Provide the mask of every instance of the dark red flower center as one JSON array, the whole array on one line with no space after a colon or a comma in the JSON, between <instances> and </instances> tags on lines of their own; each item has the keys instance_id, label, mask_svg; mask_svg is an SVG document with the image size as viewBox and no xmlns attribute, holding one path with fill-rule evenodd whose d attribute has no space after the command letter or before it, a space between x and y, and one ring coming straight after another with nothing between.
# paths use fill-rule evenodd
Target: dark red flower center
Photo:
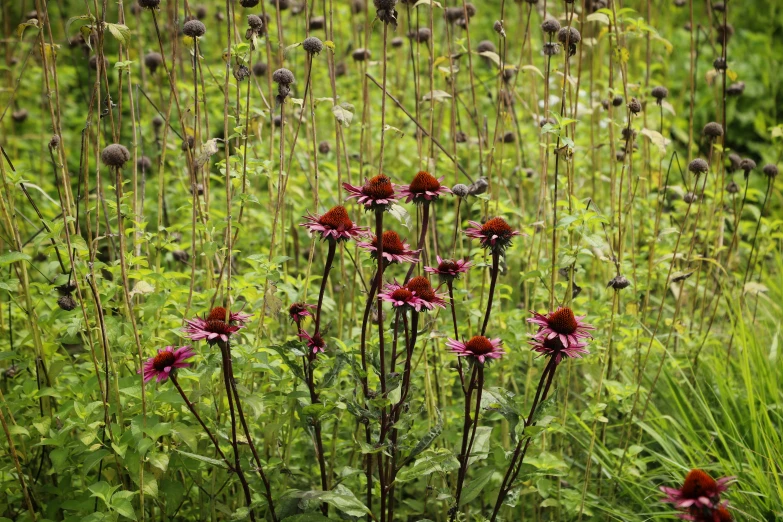
<instances>
[{"instance_id":1,"label":"dark red flower center","mask_svg":"<svg viewBox=\"0 0 783 522\"><path fill-rule=\"evenodd\" d=\"M493 346L490 340L483 336L474 336L465 344L466 350L474 354L479 355L484 355L493 351Z\"/></svg>"},{"instance_id":2,"label":"dark red flower center","mask_svg":"<svg viewBox=\"0 0 783 522\"><path fill-rule=\"evenodd\" d=\"M410 184L409 188L411 192L415 193L434 192L438 190L441 185L437 178L436 178L426 171L419 171Z\"/></svg>"},{"instance_id":3,"label":"dark red flower center","mask_svg":"<svg viewBox=\"0 0 783 522\"><path fill-rule=\"evenodd\" d=\"M687 499L696 499L702 496L712 497L717 490L717 482L704 471L699 469L694 469L689 472L681 489L681 495Z\"/></svg>"},{"instance_id":4,"label":"dark red flower center","mask_svg":"<svg viewBox=\"0 0 783 522\"><path fill-rule=\"evenodd\" d=\"M394 189L390 180L390 178L383 174L379 174L368 180L367 180L362 189L365 194L375 199L383 199L391 197L394 193Z\"/></svg>"},{"instance_id":5,"label":"dark red flower center","mask_svg":"<svg viewBox=\"0 0 783 522\"><path fill-rule=\"evenodd\" d=\"M482 233L487 236L497 236L503 238L510 237L513 232L513 230L503 218L496 217L487 221L481 228Z\"/></svg>"},{"instance_id":6,"label":"dark red flower center","mask_svg":"<svg viewBox=\"0 0 783 522\"><path fill-rule=\"evenodd\" d=\"M559 337L553 337L555 338L545 339L542 345L546 348L554 352L558 352L564 349L563 343L560 341Z\"/></svg>"},{"instance_id":7,"label":"dark red flower center","mask_svg":"<svg viewBox=\"0 0 783 522\"><path fill-rule=\"evenodd\" d=\"M560 334L568 335L572 334L577 330L578 324L573 312L570 308L564 307L550 314L548 321L551 329Z\"/></svg>"},{"instance_id":8,"label":"dark red flower center","mask_svg":"<svg viewBox=\"0 0 783 522\"><path fill-rule=\"evenodd\" d=\"M320 217L318 223L324 226L334 229L352 229L353 223L349 218L346 209L342 206L335 206Z\"/></svg>"},{"instance_id":9,"label":"dark red flower center","mask_svg":"<svg viewBox=\"0 0 783 522\"><path fill-rule=\"evenodd\" d=\"M218 334L229 335L232 333L230 325L222 320L212 319L206 321L206 325L205 329L210 332Z\"/></svg>"},{"instance_id":10,"label":"dark red flower center","mask_svg":"<svg viewBox=\"0 0 783 522\"><path fill-rule=\"evenodd\" d=\"M384 252L394 255L400 255L405 252L405 248L401 239L397 233L389 230L382 233L383 249ZM377 236L374 236L372 244L377 250L378 244Z\"/></svg>"},{"instance_id":11,"label":"dark red flower center","mask_svg":"<svg viewBox=\"0 0 783 522\"><path fill-rule=\"evenodd\" d=\"M154 357L152 365L156 371L164 371L168 367L172 366L176 361L176 357L173 352L167 351L160 352Z\"/></svg>"},{"instance_id":12,"label":"dark red flower center","mask_svg":"<svg viewBox=\"0 0 783 522\"><path fill-rule=\"evenodd\" d=\"M226 308L221 307L214 307L209 313L206 320L216 320L225 321L228 316Z\"/></svg>"},{"instance_id":13,"label":"dark red flower center","mask_svg":"<svg viewBox=\"0 0 783 522\"><path fill-rule=\"evenodd\" d=\"M320 333L316 333L316 334L312 336L309 342L309 344L313 347L315 347L321 349L325 347L325 342L321 336Z\"/></svg>"},{"instance_id":14,"label":"dark red flower center","mask_svg":"<svg viewBox=\"0 0 783 522\"><path fill-rule=\"evenodd\" d=\"M411 279L406 286L408 290L414 293L419 297L427 301L432 301L435 297L435 293L428 279L423 276L418 276Z\"/></svg>"},{"instance_id":15,"label":"dark red flower center","mask_svg":"<svg viewBox=\"0 0 783 522\"><path fill-rule=\"evenodd\" d=\"M400 288L391 293L391 298L396 301L409 302L413 297L413 293L406 288Z\"/></svg>"},{"instance_id":16,"label":"dark red flower center","mask_svg":"<svg viewBox=\"0 0 783 522\"><path fill-rule=\"evenodd\" d=\"M458 266L456 262L447 260L443 260L437 267L439 272L451 273L458 271Z\"/></svg>"},{"instance_id":17,"label":"dark red flower center","mask_svg":"<svg viewBox=\"0 0 783 522\"><path fill-rule=\"evenodd\" d=\"M724 507L719 507L714 514L714 520L718 522L730 522L733 520L732 516L728 510Z\"/></svg>"},{"instance_id":18,"label":"dark red flower center","mask_svg":"<svg viewBox=\"0 0 783 522\"><path fill-rule=\"evenodd\" d=\"M300 315L307 311L307 308L304 303L293 303L289 308L289 315L295 320L300 320Z\"/></svg>"}]
</instances>

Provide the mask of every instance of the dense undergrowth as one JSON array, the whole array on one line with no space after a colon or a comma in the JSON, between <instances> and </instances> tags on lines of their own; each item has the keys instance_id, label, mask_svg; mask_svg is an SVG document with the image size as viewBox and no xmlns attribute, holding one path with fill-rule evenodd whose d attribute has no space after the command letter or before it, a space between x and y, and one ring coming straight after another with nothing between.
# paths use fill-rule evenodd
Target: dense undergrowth
<instances>
[{"instance_id":1,"label":"dense undergrowth","mask_svg":"<svg viewBox=\"0 0 783 522\"><path fill-rule=\"evenodd\" d=\"M773 1L721 2L653 0L564 2L336 0L2 1L0 209L0 421L0 520L260 520L298 522L365 519L381 521L660 520L684 514L695 520L783 521L783 359L779 345L783 297L779 165L783 127L778 122L781 6ZM698 507L662 502L669 495L692 495L691 470L702 470Z\"/></svg>"}]
</instances>

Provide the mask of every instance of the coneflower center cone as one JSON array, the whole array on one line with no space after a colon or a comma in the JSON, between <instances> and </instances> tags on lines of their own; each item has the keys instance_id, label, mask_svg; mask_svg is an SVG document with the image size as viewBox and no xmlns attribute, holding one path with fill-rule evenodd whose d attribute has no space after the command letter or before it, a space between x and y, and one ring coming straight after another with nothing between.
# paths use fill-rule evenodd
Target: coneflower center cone
<instances>
[{"instance_id":1,"label":"coneflower center cone","mask_svg":"<svg viewBox=\"0 0 783 522\"><path fill-rule=\"evenodd\" d=\"M483 355L489 353L493 351L493 345L487 337L481 336L473 336L465 345L466 350L474 354L479 355Z\"/></svg>"},{"instance_id":2,"label":"coneflower center cone","mask_svg":"<svg viewBox=\"0 0 783 522\"><path fill-rule=\"evenodd\" d=\"M405 288L400 288L391 293L391 297L396 301L401 301L405 302L409 301L413 297L413 293L409 290Z\"/></svg>"},{"instance_id":3,"label":"coneflower center cone","mask_svg":"<svg viewBox=\"0 0 783 522\"><path fill-rule=\"evenodd\" d=\"M379 174L369 179L364 185L363 190L367 195L375 199L382 199L391 197L395 192L389 177L383 174Z\"/></svg>"},{"instance_id":4,"label":"coneflower center cone","mask_svg":"<svg viewBox=\"0 0 783 522\"><path fill-rule=\"evenodd\" d=\"M443 272L452 272L458 270L458 266L455 262L446 260L448 261L442 261L438 266L438 271Z\"/></svg>"},{"instance_id":5,"label":"coneflower center cone","mask_svg":"<svg viewBox=\"0 0 783 522\"><path fill-rule=\"evenodd\" d=\"M578 328L578 324L573 312L570 308L564 307L552 313L548 319L550 326L553 330L559 334L569 335L575 332Z\"/></svg>"},{"instance_id":6,"label":"coneflower center cone","mask_svg":"<svg viewBox=\"0 0 783 522\"><path fill-rule=\"evenodd\" d=\"M484 235L491 236L497 236L501 238L508 238L512 236L513 230L509 224L503 219L499 217L496 217L489 220L481 226L481 230Z\"/></svg>"},{"instance_id":7,"label":"coneflower center cone","mask_svg":"<svg viewBox=\"0 0 783 522\"><path fill-rule=\"evenodd\" d=\"M208 319L206 322L206 330L210 332L219 334L228 335L232 333L230 325L223 320L213 319Z\"/></svg>"},{"instance_id":8,"label":"coneflower center cone","mask_svg":"<svg viewBox=\"0 0 783 522\"><path fill-rule=\"evenodd\" d=\"M176 357L173 352L167 351L162 351L155 356L152 364L153 368L157 371L162 371L166 368L171 366L176 362Z\"/></svg>"},{"instance_id":9,"label":"coneflower center cone","mask_svg":"<svg viewBox=\"0 0 783 522\"><path fill-rule=\"evenodd\" d=\"M414 293L421 298L429 301L435 298L435 293L428 279L422 276L418 276L411 279L406 285L407 289Z\"/></svg>"},{"instance_id":10,"label":"coneflower center cone","mask_svg":"<svg viewBox=\"0 0 783 522\"><path fill-rule=\"evenodd\" d=\"M428 191L433 192L437 191L441 185L437 178L436 178L426 171L419 171L416 175L409 186L411 192L424 192Z\"/></svg>"},{"instance_id":11,"label":"coneflower center cone","mask_svg":"<svg viewBox=\"0 0 783 522\"><path fill-rule=\"evenodd\" d=\"M342 206L335 206L320 217L318 221L319 224L336 229L345 228L352 228L353 223L348 216L346 209Z\"/></svg>"},{"instance_id":12,"label":"coneflower center cone","mask_svg":"<svg viewBox=\"0 0 783 522\"><path fill-rule=\"evenodd\" d=\"M393 255L401 255L405 250L404 244L397 233L393 231L386 231L382 233L383 252ZM378 247L378 241L377 236L374 236L371 244L377 249Z\"/></svg>"},{"instance_id":13,"label":"coneflower center cone","mask_svg":"<svg viewBox=\"0 0 783 522\"><path fill-rule=\"evenodd\" d=\"M681 489L681 493L684 498L695 499L704 496L708 496L717 491L717 482L704 471L699 469L694 469L688 473Z\"/></svg>"}]
</instances>

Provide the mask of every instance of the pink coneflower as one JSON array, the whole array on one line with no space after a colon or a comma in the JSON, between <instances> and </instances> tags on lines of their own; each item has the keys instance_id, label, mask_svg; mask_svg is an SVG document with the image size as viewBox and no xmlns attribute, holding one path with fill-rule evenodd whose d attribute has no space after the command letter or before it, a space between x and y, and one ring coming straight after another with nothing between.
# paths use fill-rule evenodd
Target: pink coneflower
<instances>
[{"instance_id":1,"label":"pink coneflower","mask_svg":"<svg viewBox=\"0 0 783 522\"><path fill-rule=\"evenodd\" d=\"M306 228L312 233L316 233L320 234L322 239L341 240L346 241L352 238L359 237L367 234L369 232L365 228L356 226L349 218L346 209L342 206L336 206L320 216L316 216L309 213L304 218L308 221L299 225Z\"/></svg>"},{"instance_id":2,"label":"pink coneflower","mask_svg":"<svg viewBox=\"0 0 783 522\"><path fill-rule=\"evenodd\" d=\"M426 171L419 171L409 185L403 185L400 189L400 195L406 198L406 203L413 202L419 204L437 199L441 194L452 193L448 187L441 185L441 181L445 178L436 178Z\"/></svg>"},{"instance_id":3,"label":"pink coneflower","mask_svg":"<svg viewBox=\"0 0 783 522\"><path fill-rule=\"evenodd\" d=\"M697 508L696 506L692 506L689 510L689 514L682 514L678 516L682 519L697 522L732 522L733 518L731 514L725 506L720 506L716 508Z\"/></svg>"},{"instance_id":4,"label":"pink coneflower","mask_svg":"<svg viewBox=\"0 0 783 522\"><path fill-rule=\"evenodd\" d=\"M469 357L473 357L483 364L486 361L490 359L500 359L505 353L502 347L502 342L500 338L492 339L482 336L474 336L468 342L463 342L449 338L446 344L451 350L451 351L459 356Z\"/></svg>"},{"instance_id":5,"label":"pink coneflower","mask_svg":"<svg viewBox=\"0 0 783 522\"><path fill-rule=\"evenodd\" d=\"M660 486L660 490L667 495L661 502L673 504L676 508L688 511L687 517L701 516L705 509L711 513L721 507L720 495L727 490L729 483L733 481L736 477L726 477L716 480L703 470L693 469L687 475L681 489ZM700 518L685 518L691 520L709 520Z\"/></svg>"},{"instance_id":6,"label":"pink coneflower","mask_svg":"<svg viewBox=\"0 0 783 522\"><path fill-rule=\"evenodd\" d=\"M217 307L212 309L205 319L197 317L192 320L186 320L187 326L183 330L191 340L196 341L205 339L211 344L221 341L228 342L229 337L244 327L244 322L251 317L250 314L239 312L229 313L224 307ZM224 321L228 315L229 321Z\"/></svg>"},{"instance_id":7,"label":"pink coneflower","mask_svg":"<svg viewBox=\"0 0 783 522\"><path fill-rule=\"evenodd\" d=\"M307 333L306 331L302 331L298 336L305 341L312 354L322 353L325 352L326 344L322 337L320 333L316 333L312 336Z\"/></svg>"},{"instance_id":8,"label":"pink coneflower","mask_svg":"<svg viewBox=\"0 0 783 522\"><path fill-rule=\"evenodd\" d=\"M422 302L412 291L401 285L395 282L386 285L384 291L378 294L383 301L391 303L394 308L405 308L420 311L422 306Z\"/></svg>"},{"instance_id":9,"label":"pink coneflower","mask_svg":"<svg viewBox=\"0 0 783 522\"><path fill-rule=\"evenodd\" d=\"M473 221L468 222L473 226L464 232L469 237L479 239L482 246L501 253L510 245L513 237L521 235L518 231L512 229L505 220L499 217L495 217L483 224Z\"/></svg>"},{"instance_id":10,"label":"pink coneflower","mask_svg":"<svg viewBox=\"0 0 783 522\"><path fill-rule=\"evenodd\" d=\"M395 185L391 183L390 178L383 174L379 174L365 181L364 185L360 187L351 185L348 183L343 183L343 187L349 194L348 199L357 198L357 201L368 209L382 208L385 209L396 201L399 197L395 191Z\"/></svg>"},{"instance_id":11,"label":"pink coneflower","mask_svg":"<svg viewBox=\"0 0 783 522\"><path fill-rule=\"evenodd\" d=\"M418 250L411 250L409 244L403 242L396 232L389 230L382 233L383 249L383 258L388 263L400 263L405 262L414 263L418 261ZM377 253L378 241L377 236L372 236L371 242L357 242L358 246L369 251L374 258L377 258Z\"/></svg>"},{"instance_id":12,"label":"pink coneflower","mask_svg":"<svg viewBox=\"0 0 783 522\"><path fill-rule=\"evenodd\" d=\"M446 308L445 296L437 294L426 277L422 276L418 276L411 279L407 284L405 288L413 293L414 296L419 300L420 310L431 310L436 307Z\"/></svg>"},{"instance_id":13,"label":"pink coneflower","mask_svg":"<svg viewBox=\"0 0 783 522\"><path fill-rule=\"evenodd\" d=\"M145 383L156 377L158 383L167 379L175 368L180 368L187 367L191 364L184 361L196 355L189 345L176 348L172 346L168 346L158 351L157 355L148 359L137 373L143 373Z\"/></svg>"},{"instance_id":14,"label":"pink coneflower","mask_svg":"<svg viewBox=\"0 0 783 522\"><path fill-rule=\"evenodd\" d=\"M559 307L557 310L546 315L531 311L534 317L526 319L529 322L538 325L539 329L534 336L537 341L543 341L557 337L565 348L570 348L571 345L575 345L580 343L580 339L591 338L589 330L594 330L593 326L582 321L585 316L575 316L572 310L567 307Z\"/></svg>"},{"instance_id":15,"label":"pink coneflower","mask_svg":"<svg viewBox=\"0 0 783 522\"><path fill-rule=\"evenodd\" d=\"M312 313L310 313L309 309L316 308L316 306L311 304L307 304L302 302L297 302L299 303L294 303L289 307L288 312L290 318L293 322L298 324L307 317L312 317Z\"/></svg>"},{"instance_id":16,"label":"pink coneflower","mask_svg":"<svg viewBox=\"0 0 783 522\"><path fill-rule=\"evenodd\" d=\"M586 348L587 343L583 342L579 342L564 346L559 337L553 337L553 338L541 340L536 338L530 341L533 351L537 352L543 355L555 357L555 364L559 364L563 358L579 358L590 353Z\"/></svg>"},{"instance_id":17,"label":"pink coneflower","mask_svg":"<svg viewBox=\"0 0 783 522\"><path fill-rule=\"evenodd\" d=\"M472 262L460 259L452 260L446 260L441 258L440 256L436 256L438 263L437 267L424 267L425 272L437 274L442 282L450 282L460 277L460 274L467 272L472 265Z\"/></svg>"}]
</instances>

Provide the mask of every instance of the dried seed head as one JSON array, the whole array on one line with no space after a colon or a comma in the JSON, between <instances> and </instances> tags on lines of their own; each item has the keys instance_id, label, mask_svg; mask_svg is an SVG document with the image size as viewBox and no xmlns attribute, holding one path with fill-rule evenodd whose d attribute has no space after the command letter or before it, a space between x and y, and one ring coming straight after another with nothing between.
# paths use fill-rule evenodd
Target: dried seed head
<instances>
[{"instance_id":1,"label":"dried seed head","mask_svg":"<svg viewBox=\"0 0 783 522\"><path fill-rule=\"evenodd\" d=\"M621 96L618 95L613 97L612 102L611 102L613 106L617 107L621 105L622 105L624 100L622 96Z\"/></svg>"},{"instance_id":2,"label":"dried seed head","mask_svg":"<svg viewBox=\"0 0 783 522\"><path fill-rule=\"evenodd\" d=\"M303 41L302 45L305 51L312 55L320 53L323 49L324 45L322 41L316 37L312 36L307 38Z\"/></svg>"},{"instance_id":3,"label":"dried seed head","mask_svg":"<svg viewBox=\"0 0 783 522\"><path fill-rule=\"evenodd\" d=\"M719 137L723 136L723 128L721 124L716 122L708 122L704 127L702 132L703 136L713 140Z\"/></svg>"},{"instance_id":4,"label":"dried seed head","mask_svg":"<svg viewBox=\"0 0 783 522\"><path fill-rule=\"evenodd\" d=\"M402 37L395 37L391 40L391 44L393 48L398 48L402 46L404 42L404 41Z\"/></svg>"},{"instance_id":5,"label":"dried seed head","mask_svg":"<svg viewBox=\"0 0 783 522\"><path fill-rule=\"evenodd\" d=\"M295 79L294 75L289 69L285 68L282 68L275 70L272 76L273 81L281 85L287 86L294 83Z\"/></svg>"},{"instance_id":6,"label":"dried seed head","mask_svg":"<svg viewBox=\"0 0 783 522\"><path fill-rule=\"evenodd\" d=\"M630 283L627 278L621 275L618 275L609 281L607 287L611 287L616 290L620 290L629 287Z\"/></svg>"},{"instance_id":7,"label":"dried seed head","mask_svg":"<svg viewBox=\"0 0 783 522\"><path fill-rule=\"evenodd\" d=\"M164 124L165 123L162 117L158 115L159 116L155 116L152 120L152 124L155 129L156 130L160 129Z\"/></svg>"},{"instance_id":8,"label":"dried seed head","mask_svg":"<svg viewBox=\"0 0 783 522\"><path fill-rule=\"evenodd\" d=\"M50 138L49 145L50 148L55 149L58 147L61 141L60 136L55 134Z\"/></svg>"},{"instance_id":9,"label":"dried seed head","mask_svg":"<svg viewBox=\"0 0 783 522\"><path fill-rule=\"evenodd\" d=\"M762 171L766 176L770 178L774 178L778 175L779 171L777 166L774 164L767 164L763 167Z\"/></svg>"},{"instance_id":10,"label":"dried seed head","mask_svg":"<svg viewBox=\"0 0 783 522\"><path fill-rule=\"evenodd\" d=\"M741 95L744 91L745 87L745 83L741 81L730 84L726 90L727 95L732 96L737 96Z\"/></svg>"},{"instance_id":11,"label":"dried seed head","mask_svg":"<svg viewBox=\"0 0 783 522\"><path fill-rule=\"evenodd\" d=\"M469 193L469 187L463 184L456 184L451 189L453 194L460 198L462 198L466 197Z\"/></svg>"},{"instance_id":12,"label":"dried seed head","mask_svg":"<svg viewBox=\"0 0 783 522\"><path fill-rule=\"evenodd\" d=\"M503 144L504 143L514 143L516 138L515 134L511 131L507 131L502 137Z\"/></svg>"},{"instance_id":13,"label":"dried seed head","mask_svg":"<svg viewBox=\"0 0 783 522\"><path fill-rule=\"evenodd\" d=\"M690 204L695 202L698 201L698 195L693 192L689 191L683 197L683 201L686 203Z\"/></svg>"},{"instance_id":14,"label":"dried seed head","mask_svg":"<svg viewBox=\"0 0 783 522\"><path fill-rule=\"evenodd\" d=\"M730 40L734 33L734 27L730 24L726 24L726 26L720 25L716 28L718 44L722 45Z\"/></svg>"},{"instance_id":15,"label":"dried seed head","mask_svg":"<svg viewBox=\"0 0 783 522\"><path fill-rule=\"evenodd\" d=\"M335 67L335 74L337 77L341 77L346 75L347 71L347 65L343 62L339 62Z\"/></svg>"},{"instance_id":16,"label":"dried seed head","mask_svg":"<svg viewBox=\"0 0 783 522\"><path fill-rule=\"evenodd\" d=\"M98 56L96 55L92 55L88 61L88 65L91 70L97 70L97 64ZM109 64L109 63L108 59L104 56L103 61L103 69L101 70L108 70Z\"/></svg>"},{"instance_id":17,"label":"dried seed head","mask_svg":"<svg viewBox=\"0 0 783 522\"><path fill-rule=\"evenodd\" d=\"M331 146L329 142L327 141L321 141L318 147L318 151L322 154L327 154L331 151Z\"/></svg>"},{"instance_id":18,"label":"dried seed head","mask_svg":"<svg viewBox=\"0 0 783 522\"><path fill-rule=\"evenodd\" d=\"M140 172L145 173L151 171L152 165L151 159L146 156L142 156L137 159L137 168Z\"/></svg>"},{"instance_id":19,"label":"dried seed head","mask_svg":"<svg viewBox=\"0 0 783 522\"><path fill-rule=\"evenodd\" d=\"M662 100L668 96L668 89L663 86L657 86L652 89L651 94L656 100L658 105L662 105Z\"/></svg>"},{"instance_id":20,"label":"dried seed head","mask_svg":"<svg viewBox=\"0 0 783 522\"><path fill-rule=\"evenodd\" d=\"M722 72L727 70L727 65L726 61L723 57L719 57L714 60L713 64L714 70Z\"/></svg>"},{"instance_id":21,"label":"dried seed head","mask_svg":"<svg viewBox=\"0 0 783 522\"><path fill-rule=\"evenodd\" d=\"M356 61L364 61L369 60L371 56L370 51L364 48L358 48L352 52L352 58Z\"/></svg>"},{"instance_id":22,"label":"dried seed head","mask_svg":"<svg viewBox=\"0 0 783 522\"><path fill-rule=\"evenodd\" d=\"M712 9L717 12L724 12L725 10L725 4L722 2L717 2L712 5Z\"/></svg>"},{"instance_id":23,"label":"dried seed head","mask_svg":"<svg viewBox=\"0 0 783 522\"><path fill-rule=\"evenodd\" d=\"M481 177L469 186L469 194L474 196L482 194L486 192L488 188L489 184L487 178Z\"/></svg>"},{"instance_id":24,"label":"dried seed head","mask_svg":"<svg viewBox=\"0 0 783 522\"><path fill-rule=\"evenodd\" d=\"M264 22L262 18L257 15L252 14L247 16L248 25L252 32L258 33L262 32L264 27Z\"/></svg>"},{"instance_id":25,"label":"dried seed head","mask_svg":"<svg viewBox=\"0 0 783 522\"><path fill-rule=\"evenodd\" d=\"M252 71L255 76L260 77L266 75L268 68L267 64L264 62L257 62L253 64Z\"/></svg>"},{"instance_id":26,"label":"dried seed head","mask_svg":"<svg viewBox=\"0 0 783 522\"><path fill-rule=\"evenodd\" d=\"M545 33L549 34L553 34L558 32L561 28L559 21L553 18L546 18L541 24L541 28Z\"/></svg>"},{"instance_id":27,"label":"dried seed head","mask_svg":"<svg viewBox=\"0 0 783 522\"><path fill-rule=\"evenodd\" d=\"M206 18L208 13L206 7L203 5L199 5L195 7L195 11L196 17L197 19L202 20Z\"/></svg>"},{"instance_id":28,"label":"dried seed head","mask_svg":"<svg viewBox=\"0 0 783 522\"><path fill-rule=\"evenodd\" d=\"M742 158L737 154L732 152L728 156L729 163L727 167L730 172L738 171L741 167Z\"/></svg>"},{"instance_id":29,"label":"dried seed head","mask_svg":"<svg viewBox=\"0 0 783 522\"><path fill-rule=\"evenodd\" d=\"M359 14L365 11L366 7L365 0L353 0L352 4L351 5L353 14Z\"/></svg>"},{"instance_id":30,"label":"dried seed head","mask_svg":"<svg viewBox=\"0 0 783 522\"><path fill-rule=\"evenodd\" d=\"M289 9L290 5L290 1L288 0L270 0L270 4L276 8L277 10L282 11Z\"/></svg>"},{"instance_id":31,"label":"dried seed head","mask_svg":"<svg viewBox=\"0 0 783 522\"><path fill-rule=\"evenodd\" d=\"M431 30L427 27L422 27L417 30L411 34L411 38L415 39L418 43L424 43L428 42L431 38Z\"/></svg>"},{"instance_id":32,"label":"dried seed head","mask_svg":"<svg viewBox=\"0 0 783 522\"><path fill-rule=\"evenodd\" d=\"M739 187L736 182L732 181L726 186L726 191L731 194L735 194L739 192Z\"/></svg>"},{"instance_id":33,"label":"dried seed head","mask_svg":"<svg viewBox=\"0 0 783 522\"><path fill-rule=\"evenodd\" d=\"M376 10L386 10L386 11L394 9L398 0L373 0L373 3Z\"/></svg>"},{"instance_id":34,"label":"dried seed head","mask_svg":"<svg viewBox=\"0 0 783 522\"><path fill-rule=\"evenodd\" d=\"M156 52L151 52L146 54L144 58L144 62L147 68L154 74L159 66L163 65L163 59L161 54Z\"/></svg>"},{"instance_id":35,"label":"dried seed head","mask_svg":"<svg viewBox=\"0 0 783 522\"><path fill-rule=\"evenodd\" d=\"M138 0L138 3L140 7L147 9L155 9L159 8L160 0Z\"/></svg>"},{"instance_id":36,"label":"dried seed head","mask_svg":"<svg viewBox=\"0 0 783 522\"><path fill-rule=\"evenodd\" d=\"M197 20L190 20L184 24L183 29L183 33L187 36L193 38L199 38L203 36L206 31L206 27L201 21Z\"/></svg>"},{"instance_id":37,"label":"dried seed head","mask_svg":"<svg viewBox=\"0 0 783 522\"><path fill-rule=\"evenodd\" d=\"M544 126L548 124L553 126L557 124L557 121L552 117L545 117L547 118L542 118L539 122L539 127L543 128Z\"/></svg>"},{"instance_id":38,"label":"dried seed head","mask_svg":"<svg viewBox=\"0 0 783 522\"><path fill-rule=\"evenodd\" d=\"M744 171L746 175L752 170L756 168L756 162L753 160L749 158L743 158L740 163L740 168Z\"/></svg>"},{"instance_id":39,"label":"dried seed head","mask_svg":"<svg viewBox=\"0 0 783 522\"><path fill-rule=\"evenodd\" d=\"M707 172L709 168L707 161L701 158L695 158L689 163L688 170L694 174L698 176L698 175L703 174Z\"/></svg>"},{"instance_id":40,"label":"dried seed head","mask_svg":"<svg viewBox=\"0 0 783 522\"><path fill-rule=\"evenodd\" d=\"M480 53L483 52L496 52L496 47L491 41L487 40L484 40L478 43L476 50Z\"/></svg>"},{"instance_id":41,"label":"dried seed head","mask_svg":"<svg viewBox=\"0 0 783 522\"><path fill-rule=\"evenodd\" d=\"M505 38L506 34L504 29L503 22L499 20L496 20L493 25L493 30L497 33L503 38Z\"/></svg>"},{"instance_id":42,"label":"dried seed head","mask_svg":"<svg viewBox=\"0 0 783 522\"><path fill-rule=\"evenodd\" d=\"M325 20L323 16L318 16L314 17L311 17L309 21L309 30L319 30L324 28L325 24Z\"/></svg>"},{"instance_id":43,"label":"dried seed head","mask_svg":"<svg viewBox=\"0 0 783 522\"><path fill-rule=\"evenodd\" d=\"M641 104L637 98L634 97L633 96L627 106L631 113L635 115L641 112L642 108Z\"/></svg>"},{"instance_id":44,"label":"dried seed head","mask_svg":"<svg viewBox=\"0 0 783 522\"><path fill-rule=\"evenodd\" d=\"M545 56L553 56L559 54L560 50L560 45L555 42L545 42L543 45L542 51Z\"/></svg>"},{"instance_id":45,"label":"dried seed head","mask_svg":"<svg viewBox=\"0 0 783 522\"><path fill-rule=\"evenodd\" d=\"M581 39L581 35L579 31L574 27L562 27L558 32L558 39L561 43L565 44L567 43L571 44L575 44L579 43Z\"/></svg>"},{"instance_id":46,"label":"dried seed head","mask_svg":"<svg viewBox=\"0 0 783 522\"><path fill-rule=\"evenodd\" d=\"M186 251L180 250L176 250L172 252L172 257L177 261L184 264L188 262L189 258L189 253Z\"/></svg>"},{"instance_id":47,"label":"dried seed head","mask_svg":"<svg viewBox=\"0 0 783 522\"><path fill-rule=\"evenodd\" d=\"M58 298L57 303L60 308L65 311L71 311L75 309L77 305L76 301L74 299L71 295L63 295Z\"/></svg>"},{"instance_id":48,"label":"dried seed head","mask_svg":"<svg viewBox=\"0 0 783 522\"><path fill-rule=\"evenodd\" d=\"M457 131L455 135L455 139L456 143L463 143L467 142L467 134L463 131Z\"/></svg>"},{"instance_id":49,"label":"dried seed head","mask_svg":"<svg viewBox=\"0 0 783 522\"><path fill-rule=\"evenodd\" d=\"M25 109L20 109L18 110L13 112L12 115L12 119L17 123L22 123L28 119L29 114L27 110Z\"/></svg>"},{"instance_id":50,"label":"dried seed head","mask_svg":"<svg viewBox=\"0 0 783 522\"><path fill-rule=\"evenodd\" d=\"M254 7L259 4L259 0L240 0L239 4L243 7L248 8Z\"/></svg>"},{"instance_id":51,"label":"dried seed head","mask_svg":"<svg viewBox=\"0 0 783 522\"><path fill-rule=\"evenodd\" d=\"M104 148L101 154L101 160L106 166L120 168L130 159L130 154L127 148L120 144L110 144Z\"/></svg>"},{"instance_id":52,"label":"dried seed head","mask_svg":"<svg viewBox=\"0 0 783 522\"><path fill-rule=\"evenodd\" d=\"M184 139L181 145L181 149L182 151L186 151L189 149L193 149L195 142L194 137L190 135L187 135L185 141Z\"/></svg>"}]
</instances>

